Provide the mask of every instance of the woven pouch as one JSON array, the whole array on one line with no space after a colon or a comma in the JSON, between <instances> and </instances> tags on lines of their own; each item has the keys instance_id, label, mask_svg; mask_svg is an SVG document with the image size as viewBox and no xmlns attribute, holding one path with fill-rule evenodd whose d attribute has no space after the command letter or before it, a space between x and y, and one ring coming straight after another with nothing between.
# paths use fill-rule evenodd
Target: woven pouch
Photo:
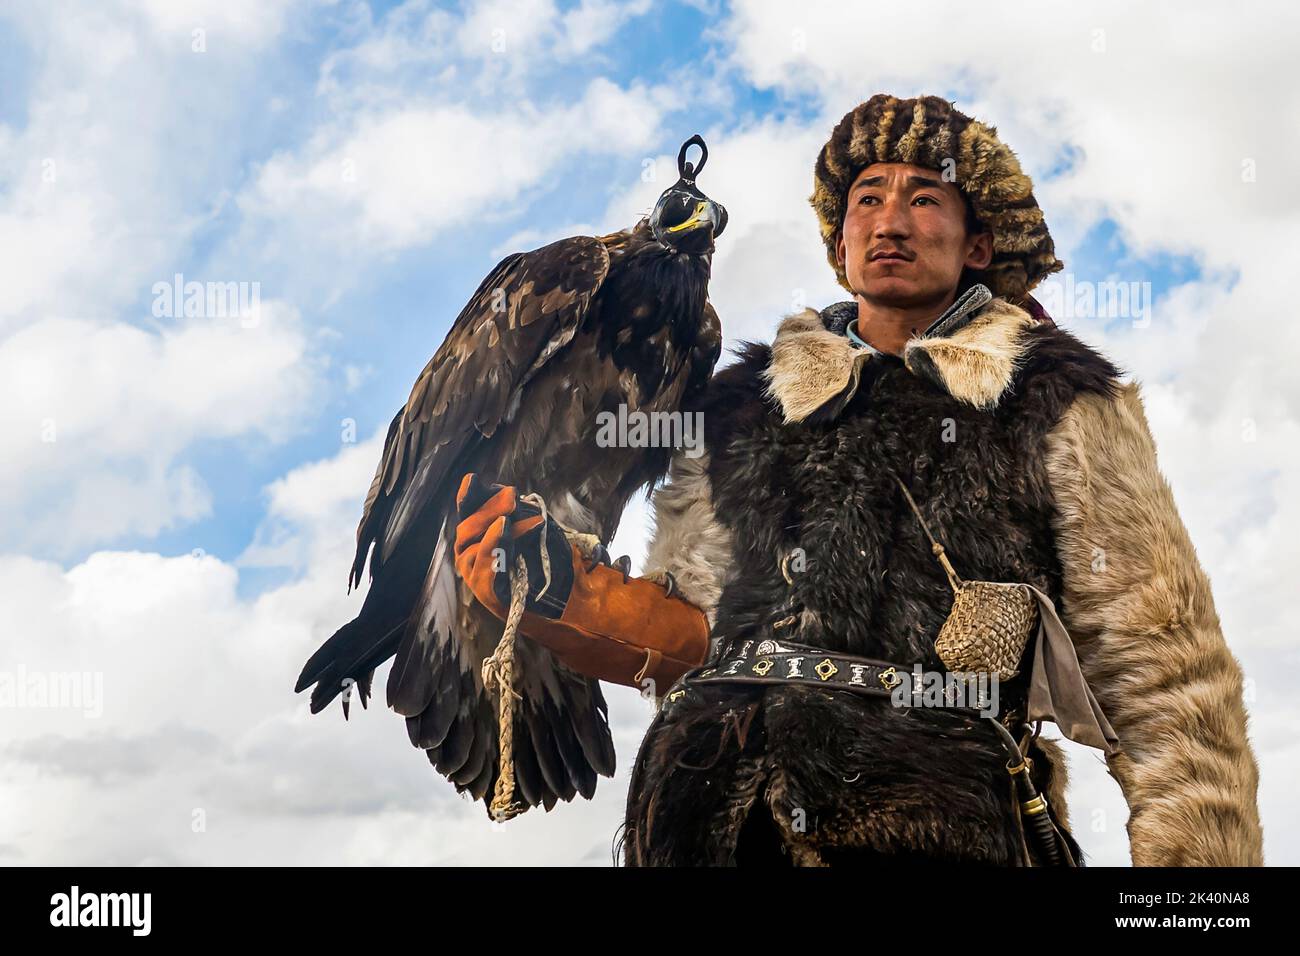
<instances>
[{"instance_id":1,"label":"woven pouch","mask_svg":"<svg viewBox=\"0 0 1300 956\"><path fill-rule=\"evenodd\" d=\"M952 609L935 642L936 651L946 667L953 672L985 672L997 675L999 680L1008 680L1017 675L1022 654L1037 623L1037 605L1025 588L1019 585L979 581L954 583L954 601Z\"/></svg>"}]
</instances>

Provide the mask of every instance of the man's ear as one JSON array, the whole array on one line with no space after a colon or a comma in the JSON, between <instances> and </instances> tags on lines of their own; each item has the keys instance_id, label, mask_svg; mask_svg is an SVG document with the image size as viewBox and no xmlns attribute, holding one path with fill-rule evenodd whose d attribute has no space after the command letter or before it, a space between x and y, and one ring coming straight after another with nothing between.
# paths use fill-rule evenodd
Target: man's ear
<instances>
[{"instance_id":1,"label":"man's ear","mask_svg":"<svg viewBox=\"0 0 1300 956\"><path fill-rule=\"evenodd\" d=\"M845 268L846 254L846 247L843 232L841 229L837 235L836 246L836 253L837 261L841 269Z\"/></svg>"},{"instance_id":2,"label":"man's ear","mask_svg":"<svg viewBox=\"0 0 1300 956\"><path fill-rule=\"evenodd\" d=\"M982 270L987 268L991 262L993 255L993 236L991 232L986 231L972 236L971 245L964 263L966 267L976 270Z\"/></svg>"}]
</instances>

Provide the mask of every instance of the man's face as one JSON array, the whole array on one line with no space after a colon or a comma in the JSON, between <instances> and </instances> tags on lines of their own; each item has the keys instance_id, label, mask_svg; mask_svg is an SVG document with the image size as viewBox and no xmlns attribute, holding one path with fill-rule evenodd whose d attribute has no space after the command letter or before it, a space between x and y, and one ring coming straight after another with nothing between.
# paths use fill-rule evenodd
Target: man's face
<instances>
[{"instance_id":1,"label":"man's face","mask_svg":"<svg viewBox=\"0 0 1300 956\"><path fill-rule=\"evenodd\" d=\"M836 253L856 293L868 301L898 307L942 304L955 293L963 268L984 269L992 260L992 237L989 232L966 234L966 201L954 183L942 181L938 171L907 164L878 162L863 169L849 188L846 212Z\"/></svg>"}]
</instances>

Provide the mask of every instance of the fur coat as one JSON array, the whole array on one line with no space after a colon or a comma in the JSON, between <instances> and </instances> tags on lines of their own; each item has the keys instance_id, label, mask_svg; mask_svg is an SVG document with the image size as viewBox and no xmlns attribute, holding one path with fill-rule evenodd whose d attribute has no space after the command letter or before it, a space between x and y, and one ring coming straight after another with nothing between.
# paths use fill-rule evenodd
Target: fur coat
<instances>
[{"instance_id":1,"label":"fur coat","mask_svg":"<svg viewBox=\"0 0 1300 956\"><path fill-rule=\"evenodd\" d=\"M656 528L647 559L651 575L672 572L680 594L709 615L715 659L738 640L772 636L771 623L793 607L798 622L777 637L848 653L942 670L932 642L953 603L947 580L891 475L905 482L963 578L1030 583L1054 599L1078 651L1080 665L1123 747L1107 764L1128 802L1131 855L1136 865L1256 865L1262 860L1256 765L1247 737L1240 668L1223 639L1208 583L1158 467L1137 384L1123 384L1115 367L1072 336L999 298L910 341L902 358L855 348L842 331L853 304L788 316L771 346L746 344L738 362L715 374L703 404L706 454L677 453L668 483L654 494ZM713 685L657 716L640 748L629 792L623 851L629 865L793 862L806 865L904 859L1015 865L1022 857L1004 760L991 726L944 709L892 708L889 702L816 687ZM1055 742L1040 738L1031 753L1038 785L1066 826L1065 762ZM1013 700L1023 689L1018 678L1003 689ZM780 567L797 557L789 585Z\"/></svg>"}]
</instances>

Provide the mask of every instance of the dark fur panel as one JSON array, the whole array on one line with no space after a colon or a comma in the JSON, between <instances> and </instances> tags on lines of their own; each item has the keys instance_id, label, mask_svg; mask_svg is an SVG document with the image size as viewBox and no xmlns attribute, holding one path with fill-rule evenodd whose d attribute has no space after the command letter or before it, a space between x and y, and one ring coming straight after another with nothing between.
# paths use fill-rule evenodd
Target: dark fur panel
<instances>
[{"instance_id":1,"label":"dark fur panel","mask_svg":"<svg viewBox=\"0 0 1300 956\"><path fill-rule=\"evenodd\" d=\"M715 373L703 398L697 403L696 408L704 414L705 439L713 460L732 457L731 443L734 437L754 431L776 406L765 395L761 374L771 361L771 346L744 341L735 351L738 359ZM716 479L720 471L714 470L710 477Z\"/></svg>"},{"instance_id":2,"label":"dark fur panel","mask_svg":"<svg viewBox=\"0 0 1300 956\"><path fill-rule=\"evenodd\" d=\"M674 707L669 718L660 713L647 731L629 785L625 828L622 836L624 863L630 866L729 865L744 814L734 812L753 790L755 770L751 762L764 754L766 742L760 721L745 719L763 696L761 689L716 687L702 687L697 696Z\"/></svg>"},{"instance_id":3,"label":"dark fur panel","mask_svg":"<svg viewBox=\"0 0 1300 956\"><path fill-rule=\"evenodd\" d=\"M937 861L1018 865L1021 851L1004 759L992 728L981 720L962 717L951 711L895 708L886 701L804 687L771 688L764 705L768 753L773 763L775 813L802 817L809 841L818 847L870 847L881 853L920 854Z\"/></svg>"},{"instance_id":4,"label":"dark fur panel","mask_svg":"<svg viewBox=\"0 0 1300 956\"><path fill-rule=\"evenodd\" d=\"M1052 398L1041 401L1040 408L1053 418L1047 428L1053 427L1076 395L1095 393L1114 398L1117 394L1123 370L1069 332L1055 325L1041 324L1026 333L1025 360L1014 382L1015 389L1032 393L1036 390L1052 394ZM1022 410L1033 413L1035 403L1031 400L1029 404L1022 404Z\"/></svg>"}]
</instances>

